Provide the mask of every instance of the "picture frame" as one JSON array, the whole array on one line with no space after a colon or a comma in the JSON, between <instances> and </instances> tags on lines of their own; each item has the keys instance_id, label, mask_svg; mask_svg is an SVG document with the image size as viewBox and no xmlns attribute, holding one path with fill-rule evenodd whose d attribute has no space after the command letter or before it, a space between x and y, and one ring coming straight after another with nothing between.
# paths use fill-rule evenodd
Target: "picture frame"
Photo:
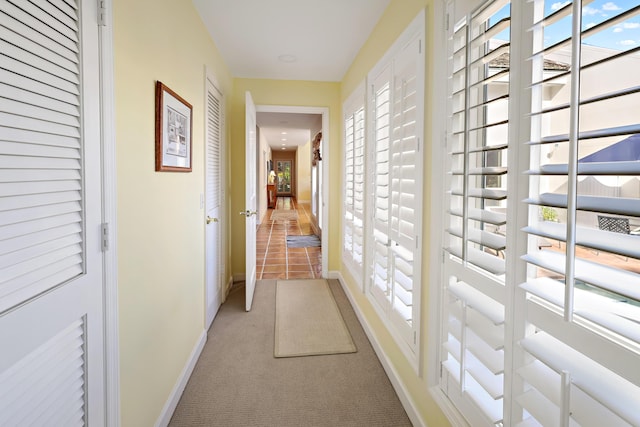
<instances>
[{"instance_id":1,"label":"picture frame","mask_svg":"<svg viewBox=\"0 0 640 427\"><path fill-rule=\"evenodd\" d=\"M155 103L155 171L192 172L192 106L175 92L158 80L156 84Z\"/></svg>"}]
</instances>

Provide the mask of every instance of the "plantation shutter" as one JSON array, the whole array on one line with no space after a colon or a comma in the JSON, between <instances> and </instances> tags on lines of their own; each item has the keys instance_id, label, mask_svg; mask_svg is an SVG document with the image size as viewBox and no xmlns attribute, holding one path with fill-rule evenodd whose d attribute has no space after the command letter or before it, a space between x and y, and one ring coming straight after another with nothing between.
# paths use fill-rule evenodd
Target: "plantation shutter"
<instances>
[{"instance_id":1,"label":"plantation shutter","mask_svg":"<svg viewBox=\"0 0 640 427\"><path fill-rule=\"evenodd\" d=\"M510 54L510 4L506 1L492 1L452 27L449 42L449 103L450 119L447 143L450 175L447 201L446 252L444 266L446 295L445 299L442 386L449 398L463 410L465 416L475 425L500 423L503 419L504 369L505 275L507 204L507 167Z\"/></svg>"},{"instance_id":2,"label":"plantation shutter","mask_svg":"<svg viewBox=\"0 0 640 427\"><path fill-rule=\"evenodd\" d=\"M389 255L390 240L389 235L390 186L389 145L391 106L390 91L391 69L387 67L376 79L373 83L371 100L373 121L373 157L374 163L371 168L373 173L373 199L372 203L373 211L373 261L371 293L381 307L386 310L390 304L391 294L389 275L390 266Z\"/></svg>"},{"instance_id":3,"label":"plantation shutter","mask_svg":"<svg viewBox=\"0 0 640 427\"><path fill-rule=\"evenodd\" d=\"M363 95L359 89L345 104L345 120L344 124L345 134L345 174L344 178L345 186L344 208L345 212L343 247L343 258L348 268L357 280L362 280L364 227L364 99Z\"/></svg>"},{"instance_id":4,"label":"plantation shutter","mask_svg":"<svg viewBox=\"0 0 640 427\"><path fill-rule=\"evenodd\" d=\"M521 345L527 357L517 372L525 383L524 391L515 398L530 417L526 422L547 425L640 425L640 373L638 369L640 340L640 239L634 229L640 226L640 158L633 150L639 146L640 77L637 72L637 48L622 46L618 49L602 46L603 35L638 21L640 6L620 4L602 16L588 16L588 2L569 4L557 10L550 9L544 1L538 0L531 30L534 34L532 95L531 168L528 226L524 230L529 238L529 250L523 257L528 266L528 278L520 286L526 297L526 333Z\"/></svg>"},{"instance_id":5,"label":"plantation shutter","mask_svg":"<svg viewBox=\"0 0 640 427\"><path fill-rule=\"evenodd\" d=\"M354 219L354 138L355 134L354 127L354 119L353 114L348 114L345 119L344 125L345 133L345 173L344 180L345 184L344 207L345 213L344 213L343 252L345 260L349 262L351 261L353 249Z\"/></svg>"},{"instance_id":6,"label":"plantation shutter","mask_svg":"<svg viewBox=\"0 0 640 427\"><path fill-rule=\"evenodd\" d=\"M423 132L421 109L423 84L418 81L419 68L423 59L420 38L416 38L399 53L394 61L394 76L393 80L390 146L391 190L390 209L391 268L392 312L394 319L405 333L404 339L411 344L415 344L413 324L418 315L415 296L415 283L417 268L420 228L422 181L418 177L422 172L422 153L419 148Z\"/></svg>"},{"instance_id":7,"label":"plantation shutter","mask_svg":"<svg viewBox=\"0 0 640 427\"><path fill-rule=\"evenodd\" d=\"M27 2L10 2L3 0L0 9L0 141L0 266L3 272L0 278L0 312L82 274L84 270L83 192L80 105L79 38L78 8L75 1Z\"/></svg>"},{"instance_id":8,"label":"plantation shutter","mask_svg":"<svg viewBox=\"0 0 640 427\"><path fill-rule=\"evenodd\" d=\"M417 238L421 234L422 180L417 177L423 173L422 164L423 155L420 148L423 131L424 76L423 31L414 29L418 24L414 24L414 28L409 28L379 65L369 76L370 91L372 150L371 182L372 210L371 279L370 294L403 349L411 361L415 362L419 324L419 283L416 279L420 276L421 244Z\"/></svg>"}]
</instances>

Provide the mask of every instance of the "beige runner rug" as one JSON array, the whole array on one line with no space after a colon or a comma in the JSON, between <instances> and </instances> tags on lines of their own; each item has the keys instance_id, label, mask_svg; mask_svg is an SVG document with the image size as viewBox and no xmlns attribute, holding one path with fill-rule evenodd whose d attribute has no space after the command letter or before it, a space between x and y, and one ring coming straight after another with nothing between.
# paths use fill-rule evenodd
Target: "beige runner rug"
<instances>
[{"instance_id":1,"label":"beige runner rug","mask_svg":"<svg viewBox=\"0 0 640 427\"><path fill-rule=\"evenodd\" d=\"M314 280L278 280L276 286L276 308L274 357L288 357L348 353L352 353L357 351L354 343L341 315L328 284L323 278Z\"/></svg>"}]
</instances>

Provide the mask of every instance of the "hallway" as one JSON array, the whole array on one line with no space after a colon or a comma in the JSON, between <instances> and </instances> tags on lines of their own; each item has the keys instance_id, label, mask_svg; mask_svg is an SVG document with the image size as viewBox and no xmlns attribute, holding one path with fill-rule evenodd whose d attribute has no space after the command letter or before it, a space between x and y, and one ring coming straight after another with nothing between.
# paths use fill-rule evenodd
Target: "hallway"
<instances>
[{"instance_id":1,"label":"hallway","mask_svg":"<svg viewBox=\"0 0 640 427\"><path fill-rule=\"evenodd\" d=\"M286 237L290 235L308 235L312 234L310 205L306 203L298 204L293 197L278 197L275 211L296 211L299 219L270 219L274 209L268 209L264 219L257 231L256 259L257 273L257 279L303 279L320 278L322 274L321 255L321 247L288 248L286 242Z\"/></svg>"},{"instance_id":2,"label":"hallway","mask_svg":"<svg viewBox=\"0 0 640 427\"><path fill-rule=\"evenodd\" d=\"M240 282L235 284L208 332L207 341L170 422L169 427L215 426L234 427L296 427L300 426L319 427L339 426L344 427L408 427L412 425L342 288L337 280L328 281L339 310L357 348L357 353L281 358L274 358L274 339L276 295L276 280L262 280L257 287L252 310L246 313L244 305L244 285Z\"/></svg>"}]
</instances>

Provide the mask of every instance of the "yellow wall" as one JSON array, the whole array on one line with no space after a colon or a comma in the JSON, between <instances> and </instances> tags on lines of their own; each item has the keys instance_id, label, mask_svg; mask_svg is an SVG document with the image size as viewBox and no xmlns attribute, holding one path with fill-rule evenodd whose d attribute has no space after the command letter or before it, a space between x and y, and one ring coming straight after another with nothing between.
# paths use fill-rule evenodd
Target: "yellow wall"
<instances>
[{"instance_id":1,"label":"yellow wall","mask_svg":"<svg viewBox=\"0 0 640 427\"><path fill-rule=\"evenodd\" d=\"M166 0L114 0L114 24L118 231L118 274L122 426L151 426L156 422L204 327L204 211L200 207L200 196L204 191L204 114L205 66L216 76L223 92L228 95L232 89L232 78L191 3ZM154 172L154 89L156 80L160 80L193 105L193 173Z\"/></svg>"},{"instance_id":2,"label":"yellow wall","mask_svg":"<svg viewBox=\"0 0 640 427\"><path fill-rule=\"evenodd\" d=\"M327 107L329 111L329 143L331 152L329 193L340 193L341 162L340 115L340 83L304 81L290 81L255 79L243 79L235 78L234 83L231 117L230 166L231 180L231 233L234 242L231 253L233 275L245 273L245 221L243 216L232 214L245 210L245 165L244 161L245 151L245 92L250 91L256 105L301 106L308 107ZM340 209L334 209L329 212L329 269L337 269L339 265L339 257Z\"/></svg>"},{"instance_id":3,"label":"yellow wall","mask_svg":"<svg viewBox=\"0 0 640 427\"><path fill-rule=\"evenodd\" d=\"M407 26L421 10L426 8L426 21L425 25L426 45L425 124L425 149L423 181L424 194L423 211L423 231L422 242L430 242L431 231L428 226L430 222L429 216L431 179L428 166L431 162L431 118L433 107L431 94L433 89L432 82L433 69L432 64L433 51L432 35L433 21L432 10L433 0L392 0L382 17L343 79L341 86L341 104L366 77L367 73L372 69ZM432 426L448 426L449 422L428 392L428 385L424 375L433 361L427 359L427 346L439 344L427 342L429 295L429 263L430 249L428 245L424 245L422 276L417 281L421 286L421 332L423 377L418 376L410 365L381 321L362 290L362 284L355 281L341 261L340 270L358 306L370 325L413 400L422 419ZM341 192L331 194L330 203L332 210L337 210L341 205ZM332 223L332 226L342 228L342 224Z\"/></svg>"}]
</instances>

